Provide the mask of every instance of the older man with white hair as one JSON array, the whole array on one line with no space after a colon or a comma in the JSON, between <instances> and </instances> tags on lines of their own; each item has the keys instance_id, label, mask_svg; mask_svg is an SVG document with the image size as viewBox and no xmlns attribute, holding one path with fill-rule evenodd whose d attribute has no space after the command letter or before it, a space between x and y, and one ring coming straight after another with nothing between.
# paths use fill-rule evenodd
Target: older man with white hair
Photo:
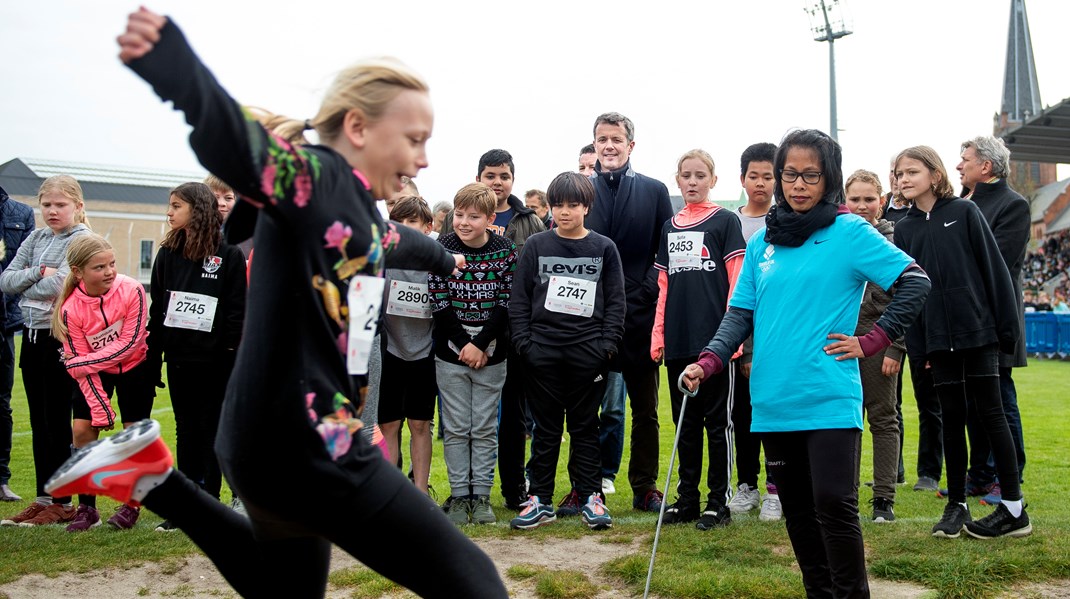
<instances>
[{"instance_id":1,"label":"older man with white hair","mask_svg":"<svg viewBox=\"0 0 1070 599\"><path fill-rule=\"evenodd\" d=\"M1010 152L1001 138L982 136L961 143L961 161L957 167L963 187L963 197L972 200L980 209L995 237L1002 257L1011 275L1022 330L1024 331L1024 313L1022 289L1022 268L1030 235L1031 216L1029 202L1008 185L1007 178L1010 173ZM1001 501L999 482L996 477L988 440L976 419L970 415L967 422L971 453L967 492L979 495L985 492L981 502L992 505ZM1012 376L1012 368L1026 366L1025 334L1019 340L1014 354L1001 354L999 364L1001 399L1016 451L1019 478L1024 471L1025 462L1024 439L1015 386Z\"/></svg>"}]
</instances>

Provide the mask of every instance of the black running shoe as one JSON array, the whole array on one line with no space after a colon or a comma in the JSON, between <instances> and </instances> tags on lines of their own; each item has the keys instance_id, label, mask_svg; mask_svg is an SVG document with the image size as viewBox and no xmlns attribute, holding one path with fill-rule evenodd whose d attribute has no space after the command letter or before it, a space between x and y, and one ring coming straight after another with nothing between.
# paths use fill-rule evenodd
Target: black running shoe
<instances>
[{"instance_id":1,"label":"black running shoe","mask_svg":"<svg viewBox=\"0 0 1070 599\"><path fill-rule=\"evenodd\" d=\"M932 536L936 537L951 538L958 538L966 523L973 521L967 508L965 505L954 502L948 502L940 520L932 529Z\"/></svg>"},{"instance_id":2,"label":"black running shoe","mask_svg":"<svg viewBox=\"0 0 1070 599\"><path fill-rule=\"evenodd\" d=\"M976 521L966 522L965 527L968 534L973 537L981 539L997 538L1002 536L1015 537L1023 537L1031 534L1032 527L1024 506L1019 517L1015 518L1004 504L1000 503L992 513Z\"/></svg>"},{"instance_id":3,"label":"black running shoe","mask_svg":"<svg viewBox=\"0 0 1070 599\"><path fill-rule=\"evenodd\" d=\"M710 529L728 526L731 522L731 512L726 506L713 504L713 502L709 502L706 507L695 526L697 529L705 531Z\"/></svg>"},{"instance_id":4,"label":"black running shoe","mask_svg":"<svg viewBox=\"0 0 1070 599\"><path fill-rule=\"evenodd\" d=\"M871 500L873 508L873 521L877 523L883 523L895 521L895 516L893 510L894 501L886 498L876 497Z\"/></svg>"},{"instance_id":5,"label":"black running shoe","mask_svg":"<svg viewBox=\"0 0 1070 599\"><path fill-rule=\"evenodd\" d=\"M676 524L696 521L699 517L699 510L698 505L692 504L685 504L679 501L666 506L663 518L663 524Z\"/></svg>"}]
</instances>

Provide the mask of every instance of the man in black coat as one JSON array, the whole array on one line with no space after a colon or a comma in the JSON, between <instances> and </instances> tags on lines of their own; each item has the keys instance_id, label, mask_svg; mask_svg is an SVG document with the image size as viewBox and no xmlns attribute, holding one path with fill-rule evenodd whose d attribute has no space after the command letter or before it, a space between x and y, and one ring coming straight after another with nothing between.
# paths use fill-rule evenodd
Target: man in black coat
<instances>
[{"instance_id":1,"label":"man in black coat","mask_svg":"<svg viewBox=\"0 0 1070 599\"><path fill-rule=\"evenodd\" d=\"M1013 354L1000 354L1000 386L1002 403L1015 447L1020 478L1025 465L1024 441L1015 385L1012 376L1012 368L1026 366L1024 315L1022 284L1022 270L1030 234L1031 216L1029 201L1009 187L1006 179L1010 168L1010 153L1001 139L984 135L961 144L961 162L957 165L963 187L963 197L975 202L995 236L1001 255L1011 275L1022 333ZM984 490L988 493L984 498L986 504L1000 501L999 487L995 484L995 472L987 439L972 413L968 418L967 427L971 449L968 492Z\"/></svg>"},{"instance_id":2,"label":"man in black coat","mask_svg":"<svg viewBox=\"0 0 1070 599\"><path fill-rule=\"evenodd\" d=\"M633 508L658 512L664 499L657 489L659 442L659 427L657 413L659 376L658 363L650 360L649 347L658 294L657 274L653 266L662 226L673 215L667 188L663 183L635 172L630 165L630 155L634 147L634 124L620 113L609 112L598 116L594 126L594 144L598 160L592 180L596 190L596 200L585 221L586 227L612 239L618 248L624 272L627 308L624 334L618 363L610 369L622 372L632 411L631 446L628 470L628 480L633 492Z\"/></svg>"},{"instance_id":3,"label":"man in black coat","mask_svg":"<svg viewBox=\"0 0 1070 599\"><path fill-rule=\"evenodd\" d=\"M13 492L8 485L11 474L9 467L12 444L13 422L10 404L14 379L15 359L14 334L22 328L23 318L19 305L20 296L0 294L0 374L0 501L20 501L20 497ZM7 267L22 243L36 227L32 208L9 198L6 191L0 186L0 231L6 250L0 257L0 271Z\"/></svg>"}]
</instances>

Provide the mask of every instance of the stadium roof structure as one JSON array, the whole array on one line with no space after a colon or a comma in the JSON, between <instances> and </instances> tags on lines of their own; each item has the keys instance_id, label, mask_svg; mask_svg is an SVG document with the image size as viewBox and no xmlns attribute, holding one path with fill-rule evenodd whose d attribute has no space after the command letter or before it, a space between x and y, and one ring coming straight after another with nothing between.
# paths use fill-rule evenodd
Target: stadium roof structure
<instances>
[{"instance_id":1,"label":"stadium roof structure","mask_svg":"<svg viewBox=\"0 0 1070 599\"><path fill-rule=\"evenodd\" d=\"M1067 209L1046 228L1046 234L1050 234L1062 231L1070 228L1070 209Z\"/></svg>"},{"instance_id":2,"label":"stadium roof structure","mask_svg":"<svg viewBox=\"0 0 1070 599\"><path fill-rule=\"evenodd\" d=\"M86 200L95 200L166 205L170 190L182 183L203 180L206 175L202 172L164 171L155 169L29 158L16 158L0 165L0 184L10 195L27 196L36 196L41 183L48 177L60 174L70 175L80 182Z\"/></svg>"},{"instance_id":3,"label":"stadium roof structure","mask_svg":"<svg viewBox=\"0 0 1070 599\"><path fill-rule=\"evenodd\" d=\"M1070 178L1051 183L1036 190L1029 199L1031 207L1031 222L1039 222L1044 221L1050 208L1055 202L1067 189L1070 184Z\"/></svg>"},{"instance_id":4,"label":"stadium roof structure","mask_svg":"<svg viewBox=\"0 0 1070 599\"><path fill-rule=\"evenodd\" d=\"M1070 98L1067 98L1024 122L1019 126L1006 132L1001 136L1009 149L1013 160L1061 164L1070 164Z\"/></svg>"}]
</instances>

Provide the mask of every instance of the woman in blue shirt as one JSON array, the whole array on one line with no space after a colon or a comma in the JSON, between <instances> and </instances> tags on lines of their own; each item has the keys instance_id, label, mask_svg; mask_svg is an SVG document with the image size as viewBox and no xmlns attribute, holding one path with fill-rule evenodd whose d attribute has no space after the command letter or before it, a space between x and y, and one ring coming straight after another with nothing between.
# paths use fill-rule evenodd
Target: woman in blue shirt
<instances>
[{"instance_id":1,"label":"woman in blue shirt","mask_svg":"<svg viewBox=\"0 0 1070 599\"><path fill-rule=\"evenodd\" d=\"M726 319L697 362L684 369L683 380L690 389L722 369L741 342L753 332L754 348L751 382L753 415L751 431L762 436L768 468L777 482L787 527L808 596L864 597L869 595L861 530L858 520L856 466L861 448L862 396L858 359L882 351L915 319L929 289L929 279L911 258L886 241L873 227L844 207L840 146L827 135L814 129L788 132L775 155L775 204L766 217L766 229L751 239ZM867 282L897 289L894 300L870 332L862 337L851 336L857 323L860 302Z\"/></svg>"}]
</instances>

